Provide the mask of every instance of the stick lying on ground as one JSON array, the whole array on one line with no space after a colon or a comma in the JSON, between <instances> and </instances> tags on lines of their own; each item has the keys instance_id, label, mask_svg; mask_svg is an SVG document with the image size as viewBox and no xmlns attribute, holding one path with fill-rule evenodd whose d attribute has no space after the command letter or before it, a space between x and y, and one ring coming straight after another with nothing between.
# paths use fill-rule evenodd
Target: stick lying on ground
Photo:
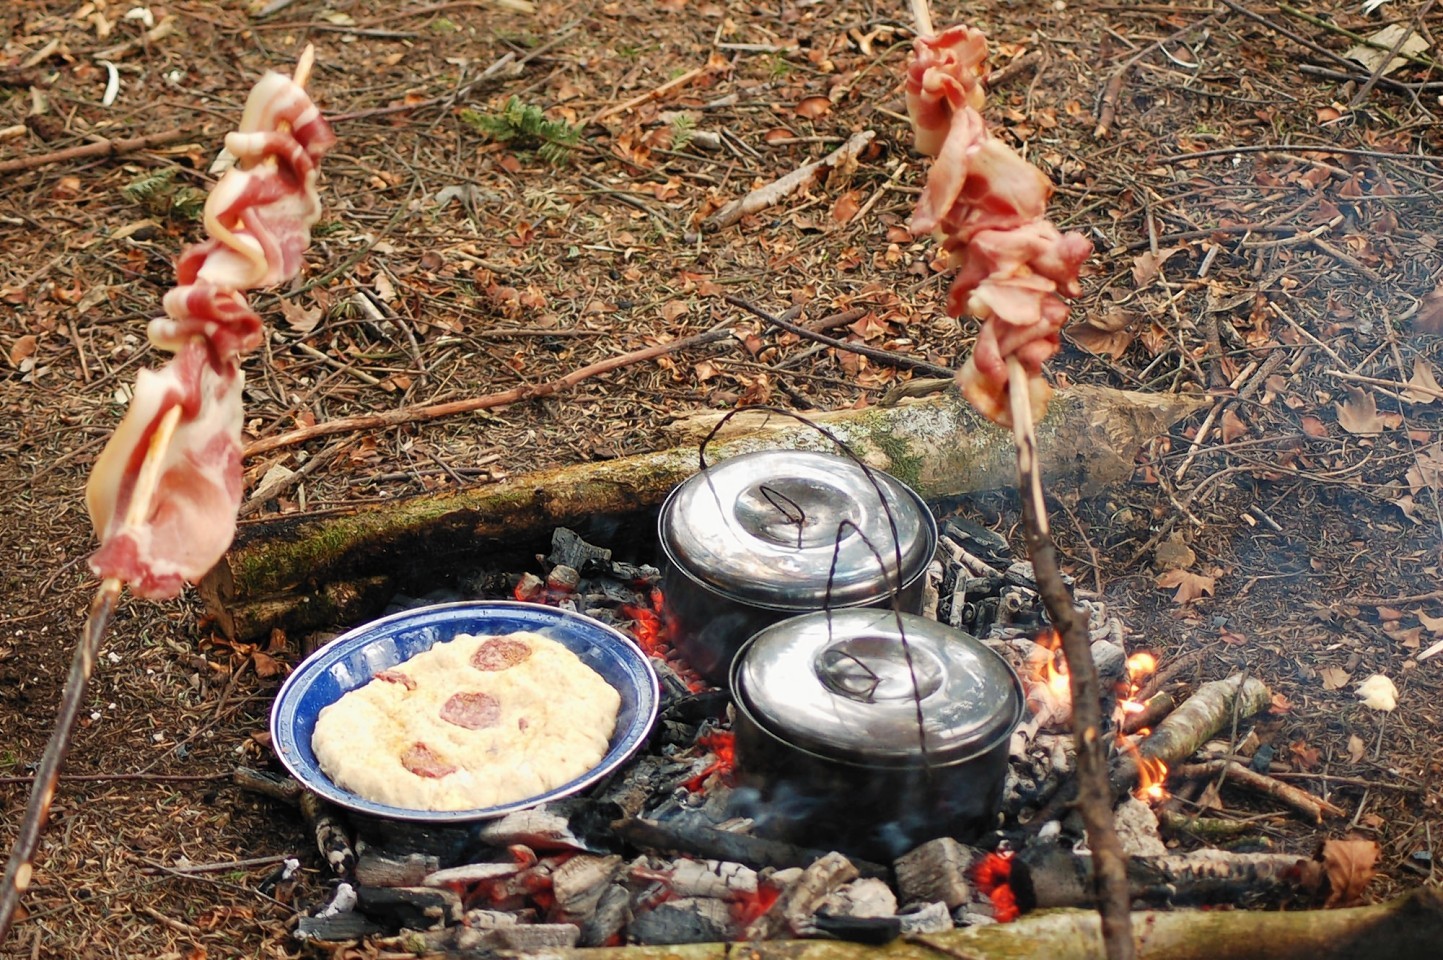
<instances>
[{"instance_id":1,"label":"stick lying on ground","mask_svg":"<svg viewBox=\"0 0 1443 960\"><path fill-rule=\"evenodd\" d=\"M232 539L241 493L241 354L260 345L261 320L248 306L241 291L295 276L320 209L316 189L316 163L335 139L303 88L314 58L307 46L292 78L269 72L249 95L238 131L227 136L226 147L238 159L208 197L204 215L210 240L184 252L177 265L178 286L165 296L165 316L151 322L149 335L153 345L176 354L160 371L141 371L128 413L95 464L87 490L87 505L102 543L89 564L103 578L72 661L57 721L43 756L0 890L0 942L9 931L19 900L33 878L33 856L49 812L70 738L102 642L124 583L139 597L177 597L186 580L197 580L219 559Z\"/></svg>"},{"instance_id":2,"label":"stick lying on ground","mask_svg":"<svg viewBox=\"0 0 1443 960\"><path fill-rule=\"evenodd\" d=\"M703 222L703 229L708 232L715 232L738 222L742 217L764 210L816 181L823 173L852 162L875 137L875 132L868 130L854 135L840 147L820 160L808 164L724 206Z\"/></svg>"}]
</instances>

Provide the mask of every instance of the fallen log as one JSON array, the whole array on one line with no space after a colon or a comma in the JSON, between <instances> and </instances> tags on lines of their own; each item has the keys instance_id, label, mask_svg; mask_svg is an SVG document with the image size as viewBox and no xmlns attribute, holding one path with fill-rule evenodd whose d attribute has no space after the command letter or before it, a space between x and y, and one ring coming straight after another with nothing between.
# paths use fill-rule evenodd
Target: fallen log
<instances>
[{"instance_id":1,"label":"fallen log","mask_svg":"<svg viewBox=\"0 0 1443 960\"><path fill-rule=\"evenodd\" d=\"M198 586L209 612L227 635L249 640L275 629L315 629L327 615L354 622L379 610L372 591L357 588L386 576L395 589L432 588L466 562L507 550L522 556L556 526L573 526L600 539L621 535L615 520L631 518L634 531L637 512L658 506L672 487L699 469L695 445L608 461L541 470L471 489L419 496L322 516L292 516L241 525L231 550ZM1012 438L979 418L956 393L895 406L814 416L872 464L898 476L929 500L1006 487L1014 483ZM1200 406L1190 399L1079 386L1058 394L1048 418L1039 425L1040 459L1049 482L1093 493L1130 476L1138 449ZM813 430L790 419L774 416L744 433L715 441L708 449L709 462L760 448L830 450L830 442Z\"/></svg>"},{"instance_id":2,"label":"fallen log","mask_svg":"<svg viewBox=\"0 0 1443 960\"><path fill-rule=\"evenodd\" d=\"M1282 912L1246 911L1136 911L1131 915L1138 960L1391 960L1395 958L1433 956L1443 932L1443 892L1424 888L1383 904L1343 909ZM1017 921L904 938L882 947L830 941L773 941L748 943L744 952L749 960L1013 960L1026 957L1045 957L1049 960L1101 960L1105 957L1097 912L1090 910L1055 910L1029 915ZM546 953L553 960L724 960L737 954L734 943L557 950Z\"/></svg>"}]
</instances>

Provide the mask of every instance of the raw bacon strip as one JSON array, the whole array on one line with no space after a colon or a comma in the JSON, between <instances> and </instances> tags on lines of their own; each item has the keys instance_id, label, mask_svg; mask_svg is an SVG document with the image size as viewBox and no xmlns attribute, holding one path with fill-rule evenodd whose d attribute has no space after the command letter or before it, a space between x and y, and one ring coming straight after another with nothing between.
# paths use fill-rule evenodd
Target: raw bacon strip
<instances>
[{"instance_id":1,"label":"raw bacon strip","mask_svg":"<svg viewBox=\"0 0 1443 960\"><path fill-rule=\"evenodd\" d=\"M93 468L87 487L87 506L102 545L89 561L96 574L129 582L135 594L160 600L178 595L186 581L198 580L218 561L231 542L243 487L241 475L242 386L239 357L262 342L261 319L248 307L242 290L294 277L320 211L316 163L335 141L331 130L298 82L270 72L251 90L238 131L228 135L225 143L237 161L206 199L205 222L212 239L184 251L177 264L178 286L164 297L165 316L151 321L148 335L155 346L176 354L161 370L141 372L128 413ZM137 481L153 439L172 410L179 412L169 444L157 445L159 477L153 497L137 496Z\"/></svg>"},{"instance_id":2,"label":"raw bacon strip","mask_svg":"<svg viewBox=\"0 0 1443 960\"><path fill-rule=\"evenodd\" d=\"M987 52L985 35L964 25L956 25L933 37L919 37L914 44L915 57L908 67L905 92L908 111L914 125L917 149L928 156L937 156L950 131L954 114L966 107L979 112L985 101L985 92L982 85L987 73L986 60Z\"/></svg>"},{"instance_id":3,"label":"raw bacon strip","mask_svg":"<svg viewBox=\"0 0 1443 960\"><path fill-rule=\"evenodd\" d=\"M1030 376L1029 394L1035 411L1041 415L1051 392L1041 375L1042 364L1057 351L1069 310L1062 298L1079 296L1078 270L1092 251L1092 243L1079 233L1063 234L1044 217L1053 188L1045 176L1012 149L989 134L981 114L986 51L984 35L964 27L953 27L934 37L917 39L908 72L907 93L919 151L936 157L911 222L914 235L938 230L950 264L960 268L948 295L948 312L954 316L972 315L984 322L973 352L957 375L960 388L977 410L1001 425L1011 426L1007 360L1016 359Z\"/></svg>"},{"instance_id":4,"label":"raw bacon strip","mask_svg":"<svg viewBox=\"0 0 1443 960\"><path fill-rule=\"evenodd\" d=\"M205 572L219 556L213 546L219 540L228 545L235 528L235 506L241 494L242 373L234 362L216 366L203 340L194 340L160 370L141 370L128 413L95 465L87 491L88 508L103 544L89 562L100 573L127 581L135 594L153 599L177 596L184 581ZM159 480L146 523L133 526L125 522L141 465L160 420L171 407L180 407L180 419L161 461ZM118 478L114 486L98 484L97 478Z\"/></svg>"}]
</instances>

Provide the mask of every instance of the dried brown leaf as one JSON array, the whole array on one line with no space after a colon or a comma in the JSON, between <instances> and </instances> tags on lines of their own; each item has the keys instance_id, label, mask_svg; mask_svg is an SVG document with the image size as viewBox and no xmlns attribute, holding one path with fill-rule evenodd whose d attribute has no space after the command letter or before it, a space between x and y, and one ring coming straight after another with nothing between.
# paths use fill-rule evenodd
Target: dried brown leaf
<instances>
[{"instance_id":1,"label":"dried brown leaf","mask_svg":"<svg viewBox=\"0 0 1443 960\"><path fill-rule=\"evenodd\" d=\"M1376 435L1383 432L1384 424L1378 413L1376 402L1372 394L1359 388L1350 387L1346 388L1348 398L1343 402L1335 405L1340 426L1350 433L1361 435Z\"/></svg>"},{"instance_id":2,"label":"dried brown leaf","mask_svg":"<svg viewBox=\"0 0 1443 960\"><path fill-rule=\"evenodd\" d=\"M1213 596L1217 578L1174 568L1161 574L1154 580L1158 588L1165 589L1175 589L1174 602L1181 605L1190 603L1204 596Z\"/></svg>"},{"instance_id":3,"label":"dried brown leaf","mask_svg":"<svg viewBox=\"0 0 1443 960\"><path fill-rule=\"evenodd\" d=\"M1440 283L1435 289L1424 296L1418 310L1413 319L1413 329L1418 332L1433 334L1443 334L1443 283Z\"/></svg>"},{"instance_id":4,"label":"dried brown leaf","mask_svg":"<svg viewBox=\"0 0 1443 960\"><path fill-rule=\"evenodd\" d=\"M1414 404L1431 404L1443 397L1443 388L1439 384L1432 368L1425 360L1418 358L1415 362L1412 376L1408 382L1409 389L1402 391L1403 397Z\"/></svg>"},{"instance_id":5,"label":"dried brown leaf","mask_svg":"<svg viewBox=\"0 0 1443 960\"><path fill-rule=\"evenodd\" d=\"M1317 767L1321 760L1321 752L1318 748L1311 746L1304 741L1294 741L1289 746L1289 751L1294 758L1297 768L1304 771L1311 770Z\"/></svg>"},{"instance_id":6,"label":"dried brown leaf","mask_svg":"<svg viewBox=\"0 0 1443 960\"><path fill-rule=\"evenodd\" d=\"M851 220L859 210L861 205L858 199L856 191L847 191L839 196L835 202L831 212L832 219L838 223L845 223Z\"/></svg>"},{"instance_id":7,"label":"dried brown leaf","mask_svg":"<svg viewBox=\"0 0 1443 960\"><path fill-rule=\"evenodd\" d=\"M311 333L319 323L323 315L323 311L318 307L306 308L286 298L282 298L279 302L280 308L287 325L296 332L302 335Z\"/></svg>"},{"instance_id":8,"label":"dried brown leaf","mask_svg":"<svg viewBox=\"0 0 1443 960\"><path fill-rule=\"evenodd\" d=\"M1068 336L1079 346L1096 355L1105 355L1116 359L1122 356L1136 337L1130 328L1135 318L1128 312L1116 306L1090 315L1068 328Z\"/></svg>"},{"instance_id":9,"label":"dried brown leaf","mask_svg":"<svg viewBox=\"0 0 1443 960\"><path fill-rule=\"evenodd\" d=\"M12 367L19 367L22 361L34 355L37 345L36 335L28 334L18 338L9 351L9 361Z\"/></svg>"},{"instance_id":10,"label":"dried brown leaf","mask_svg":"<svg viewBox=\"0 0 1443 960\"><path fill-rule=\"evenodd\" d=\"M1182 247L1169 247L1161 250L1155 255L1150 251L1144 251L1134 258L1132 271L1135 286L1140 289L1158 276L1162 267L1166 261L1183 249Z\"/></svg>"},{"instance_id":11,"label":"dried brown leaf","mask_svg":"<svg viewBox=\"0 0 1443 960\"><path fill-rule=\"evenodd\" d=\"M1328 429L1324 422L1319 417L1312 415L1305 415L1300 420L1301 426L1305 435L1317 438L1326 438L1329 434Z\"/></svg>"},{"instance_id":12,"label":"dried brown leaf","mask_svg":"<svg viewBox=\"0 0 1443 960\"><path fill-rule=\"evenodd\" d=\"M1355 764L1360 762L1366 756L1367 748L1362 738L1355 734L1351 734L1348 739L1347 745L1349 762Z\"/></svg>"},{"instance_id":13,"label":"dried brown leaf","mask_svg":"<svg viewBox=\"0 0 1443 960\"><path fill-rule=\"evenodd\" d=\"M1230 444L1247 435L1249 429L1247 425L1236 413L1232 408L1228 408L1223 415L1220 427L1221 436L1224 444Z\"/></svg>"},{"instance_id":14,"label":"dried brown leaf","mask_svg":"<svg viewBox=\"0 0 1443 960\"><path fill-rule=\"evenodd\" d=\"M689 308L685 302L677 300L671 300L661 306L660 311L663 318L669 323L674 322L679 318L687 313Z\"/></svg>"},{"instance_id":15,"label":"dried brown leaf","mask_svg":"<svg viewBox=\"0 0 1443 960\"><path fill-rule=\"evenodd\" d=\"M1435 618L1424 613L1420 610L1417 614L1420 623L1431 633L1435 635L1443 634L1443 617Z\"/></svg>"},{"instance_id":16,"label":"dried brown leaf","mask_svg":"<svg viewBox=\"0 0 1443 960\"><path fill-rule=\"evenodd\" d=\"M824 116L831 111L832 103L827 96L812 96L804 99L797 104L795 111L796 115L809 119L816 119Z\"/></svg>"},{"instance_id":17,"label":"dried brown leaf","mask_svg":"<svg viewBox=\"0 0 1443 960\"><path fill-rule=\"evenodd\" d=\"M1343 688L1350 681L1351 677L1348 671L1336 666L1323 667L1319 672L1324 688L1328 690L1335 690Z\"/></svg>"},{"instance_id":18,"label":"dried brown leaf","mask_svg":"<svg viewBox=\"0 0 1443 960\"><path fill-rule=\"evenodd\" d=\"M1158 545L1155 552L1155 561L1159 570L1185 569L1196 562L1196 553L1186 545L1181 534L1175 533Z\"/></svg>"},{"instance_id":19,"label":"dried brown leaf","mask_svg":"<svg viewBox=\"0 0 1443 960\"><path fill-rule=\"evenodd\" d=\"M1328 907L1348 906L1360 902L1365 888L1376 872L1376 865L1380 852L1380 847L1375 841L1358 839L1330 839L1324 841L1318 859L1322 861L1328 878L1330 891L1324 905Z\"/></svg>"}]
</instances>

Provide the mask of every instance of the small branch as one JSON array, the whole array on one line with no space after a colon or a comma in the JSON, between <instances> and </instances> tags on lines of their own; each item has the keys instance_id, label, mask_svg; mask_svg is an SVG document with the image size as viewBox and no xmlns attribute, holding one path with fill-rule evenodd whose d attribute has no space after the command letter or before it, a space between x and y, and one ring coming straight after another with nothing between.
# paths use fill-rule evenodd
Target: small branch
<instances>
[{"instance_id":1,"label":"small branch","mask_svg":"<svg viewBox=\"0 0 1443 960\"><path fill-rule=\"evenodd\" d=\"M230 778L231 774L224 773L208 774L158 774L141 772L94 774L62 774L58 779L63 782L103 782L136 781L161 783L184 782L208 782ZM36 779L35 775L0 777L0 785L31 783Z\"/></svg>"},{"instance_id":2,"label":"small branch","mask_svg":"<svg viewBox=\"0 0 1443 960\"><path fill-rule=\"evenodd\" d=\"M736 223L745 216L764 210L816 181L820 173L854 160L875 137L875 131L867 130L854 135L840 147L822 159L806 165L727 204L702 223L705 232L716 232Z\"/></svg>"},{"instance_id":3,"label":"small branch","mask_svg":"<svg viewBox=\"0 0 1443 960\"><path fill-rule=\"evenodd\" d=\"M51 164L75 159L124 155L182 139L192 136L194 131L187 128L174 128L159 133L124 139L103 139L87 144L39 155L14 159L0 162L0 174L24 171Z\"/></svg>"},{"instance_id":4,"label":"small branch","mask_svg":"<svg viewBox=\"0 0 1443 960\"><path fill-rule=\"evenodd\" d=\"M1179 778L1198 779L1209 778L1221 774L1228 780L1281 801L1314 823L1321 823L1324 816L1343 817L1346 812L1329 802L1290 785L1255 771L1235 761L1223 759L1177 767L1172 773Z\"/></svg>"},{"instance_id":5,"label":"small branch","mask_svg":"<svg viewBox=\"0 0 1443 960\"><path fill-rule=\"evenodd\" d=\"M952 370L926 361L889 351L839 340L806 327L769 314L751 302L728 294L724 300L786 331L833 348L858 354L891 366L920 371L934 377L950 378L954 375Z\"/></svg>"},{"instance_id":6,"label":"small branch","mask_svg":"<svg viewBox=\"0 0 1443 960\"><path fill-rule=\"evenodd\" d=\"M691 337L641 349L607 359L578 369L556 380L536 385L526 385L493 394L436 404L400 408L379 413L345 417L254 441L245 448L244 455L250 457L324 436L363 430L378 430L547 397L564 391L589 378L661 356L718 341L731 336L730 330L713 330Z\"/></svg>"},{"instance_id":7,"label":"small branch","mask_svg":"<svg viewBox=\"0 0 1443 960\"><path fill-rule=\"evenodd\" d=\"M667 93L689 83L698 77L708 72L709 68L705 66L696 68L669 81L654 89L620 104L616 104L593 115L585 125L593 124L619 113L624 112L663 96Z\"/></svg>"},{"instance_id":8,"label":"small branch","mask_svg":"<svg viewBox=\"0 0 1443 960\"><path fill-rule=\"evenodd\" d=\"M1037 444L1032 415L1028 375L1016 358L1008 357L1009 388L1025 536L1039 592L1054 626L1059 633L1068 667L1079 790L1078 800L1095 866L1094 888L1108 960L1132 960L1136 953L1132 935L1127 860L1118 836L1112 814L1113 798L1103 746L1100 679L1092 656L1086 615L1078 608L1062 577L1048 524L1040 474L1037 465Z\"/></svg>"},{"instance_id":9,"label":"small branch","mask_svg":"<svg viewBox=\"0 0 1443 960\"><path fill-rule=\"evenodd\" d=\"M928 0L910 0L911 9L918 37L930 37L936 35L928 4Z\"/></svg>"}]
</instances>

